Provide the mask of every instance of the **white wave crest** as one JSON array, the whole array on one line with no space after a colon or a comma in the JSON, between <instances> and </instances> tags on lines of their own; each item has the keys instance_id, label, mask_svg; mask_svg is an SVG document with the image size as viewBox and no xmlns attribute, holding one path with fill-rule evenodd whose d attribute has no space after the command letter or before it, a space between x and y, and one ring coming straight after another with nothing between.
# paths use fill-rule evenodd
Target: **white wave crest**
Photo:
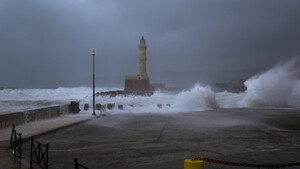
<instances>
[{"instance_id":1,"label":"white wave crest","mask_svg":"<svg viewBox=\"0 0 300 169\"><path fill-rule=\"evenodd\" d=\"M178 94L175 98L174 106L178 109L181 110L181 109L192 110L204 110L211 109L219 107L218 106L216 99L215 94L209 86L206 86L204 87L197 83L197 84L194 85L194 87L187 91L184 91Z\"/></svg>"}]
</instances>

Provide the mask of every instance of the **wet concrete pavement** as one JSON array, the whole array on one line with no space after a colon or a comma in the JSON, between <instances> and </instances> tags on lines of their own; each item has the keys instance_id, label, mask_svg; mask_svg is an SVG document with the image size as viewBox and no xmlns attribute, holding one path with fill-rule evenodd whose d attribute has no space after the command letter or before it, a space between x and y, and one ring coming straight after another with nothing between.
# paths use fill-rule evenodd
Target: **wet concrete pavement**
<instances>
[{"instance_id":1,"label":"wet concrete pavement","mask_svg":"<svg viewBox=\"0 0 300 169\"><path fill-rule=\"evenodd\" d=\"M3 169L28 169L29 167L28 163L25 161L23 159L21 162L19 158L14 158L13 153L12 155L12 150L8 150L7 147L8 149L9 142L1 142L0 145L0 168Z\"/></svg>"},{"instance_id":2,"label":"wet concrete pavement","mask_svg":"<svg viewBox=\"0 0 300 169\"><path fill-rule=\"evenodd\" d=\"M79 162L92 169L106 168L111 169L154 169L183 169L183 159L199 156L231 161L237 162L260 163L277 163L300 162L300 111L296 109L221 109L209 111L167 114L153 114L149 113L141 114L115 114L93 119L86 122L38 137L37 140L41 142L50 144L49 161L49 168L58 169L73 168L73 159L78 158ZM217 164L205 163L205 169L230 168L240 168L238 167L225 166ZM29 141L24 144L24 154L28 154L25 159L29 160Z\"/></svg>"}]
</instances>

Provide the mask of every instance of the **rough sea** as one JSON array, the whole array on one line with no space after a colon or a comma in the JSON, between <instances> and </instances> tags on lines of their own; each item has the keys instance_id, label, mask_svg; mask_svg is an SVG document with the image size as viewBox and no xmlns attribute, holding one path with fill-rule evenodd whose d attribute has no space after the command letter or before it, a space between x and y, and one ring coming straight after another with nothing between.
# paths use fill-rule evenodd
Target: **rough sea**
<instances>
[{"instance_id":1,"label":"rough sea","mask_svg":"<svg viewBox=\"0 0 300 169\"><path fill-rule=\"evenodd\" d=\"M199 83L195 84L192 88L184 90L180 92L171 92L159 90L155 91L152 96L122 96L112 97L106 96L104 97L100 96L96 97L96 103L105 104L109 103L122 104L125 108L122 110L114 110L110 113L173 113L180 112L199 111L220 108L251 108L255 107L278 108L300 108L300 83L299 76L300 68L296 66L294 59L285 63L279 64L269 70L249 78L245 83L247 90L242 93L231 93L227 91L216 93L212 90L210 86L203 86ZM3 114L62 104L66 104L72 101L79 101L81 109L83 109L83 105L87 103L91 106L92 102L92 88L86 87L78 87L70 88L60 87L55 89L6 89L0 90L0 114ZM96 88L96 92L116 90L123 90L120 88ZM158 108L156 104L162 104L162 108ZM167 106L168 103L172 106Z\"/></svg>"}]
</instances>

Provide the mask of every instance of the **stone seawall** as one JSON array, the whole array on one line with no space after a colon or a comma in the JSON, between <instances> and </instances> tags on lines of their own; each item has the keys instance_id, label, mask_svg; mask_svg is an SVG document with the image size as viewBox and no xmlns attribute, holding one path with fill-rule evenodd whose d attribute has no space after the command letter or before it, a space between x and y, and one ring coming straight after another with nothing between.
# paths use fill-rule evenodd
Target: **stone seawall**
<instances>
[{"instance_id":1,"label":"stone seawall","mask_svg":"<svg viewBox=\"0 0 300 169\"><path fill-rule=\"evenodd\" d=\"M10 127L14 124L16 125L28 122L36 121L46 119L57 117L63 114L71 112L69 111L70 107L68 103L64 105L55 106L43 108L31 110L29 110L21 112L12 113L0 115L0 128L9 127Z\"/></svg>"}]
</instances>

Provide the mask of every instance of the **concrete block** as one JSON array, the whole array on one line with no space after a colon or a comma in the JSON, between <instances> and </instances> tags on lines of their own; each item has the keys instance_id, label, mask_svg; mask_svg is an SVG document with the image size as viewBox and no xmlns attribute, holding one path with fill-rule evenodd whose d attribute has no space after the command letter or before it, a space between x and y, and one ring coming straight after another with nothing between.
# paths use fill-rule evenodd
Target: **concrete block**
<instances>
[{"instance_id":1,"label":"concrete block","mask_svg":"<svg viewBox=\"0 0 300 169\"><path fill-rule=\"evenodd\" d=\"M115 105L113 102L113 104L109 103L111 104L107 104L107 109L111 110L114 109Z\"/></svg>"},{"instance_id":2,"label":"concrete block","mask_svg":"<svg viewBox=\"0 0 300 169\"><path fill-rule=\"evenodd\" d=\"M96 104L96 110L101 110L101 104Z\"/></svg>"},{"instance_id":3,"label":"concrete block","mask_svg":"<svg viewBox=\"0 0 300 169\"><path fill-rule=\"evenodd\" d=\"M85 111L89 110L89 104L84 104L84 109Z\"/></svg>"},{"instance_id":4,"label":"concrete block","mask_svg":"<svg viewBox=\"0 0 300 169\"><path fill-rule=\"evenodd\" d=\"M118 109L120 110L123 110L123 105L118 105Z\"/></svg>"},{"instance_id":5,"label":"concrete block","mask_svg":"<svg viewBox=\"0 0 300 169\"><path fill-rule=\"evenodd\" d=\"M70 112L76 114L80 112L79 103L78 101L71 101L70 104Z\"/></svg>"}]
</instances>

